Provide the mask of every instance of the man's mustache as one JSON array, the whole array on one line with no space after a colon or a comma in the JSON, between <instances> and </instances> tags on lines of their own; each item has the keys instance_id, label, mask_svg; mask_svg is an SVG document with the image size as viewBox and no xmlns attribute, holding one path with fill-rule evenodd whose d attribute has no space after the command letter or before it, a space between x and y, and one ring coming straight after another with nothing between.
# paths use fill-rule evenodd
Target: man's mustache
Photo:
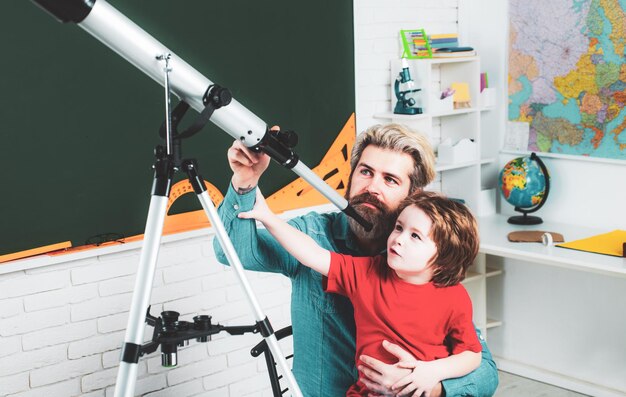
<instances>
[{"instance_id":1,"label":"man's mustache","mask_svg":"<svg viewBox=\"0 0 626 397\"><path fill-rule=\"evenodd\" d=\"M354 206L360 204L370 204L384 212L389 212L389 210L385 204L384 204L378 199L373 195L367 192L355 196L350 200L350 204Z\"/></svg>"}]
</instances>

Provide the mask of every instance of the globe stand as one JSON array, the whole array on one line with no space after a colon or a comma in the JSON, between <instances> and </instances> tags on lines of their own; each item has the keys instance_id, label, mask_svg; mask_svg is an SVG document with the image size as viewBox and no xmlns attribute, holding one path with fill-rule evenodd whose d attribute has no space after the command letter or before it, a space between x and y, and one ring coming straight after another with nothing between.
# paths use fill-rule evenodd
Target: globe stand
<instances>
[{"instance_id":1,"label":"globe stand","mask_svg":"<svg viewBox=\"0 0 626 397\"><path fill-rule=\"evenodd\" d=\"M521 225L535 225L540 224L543 222L541 217L535 216L528 216L526 212L524 212L522 216L512 216L508 219L508 223L512 224Z\"/></svg>"},{"instance_id":2,"label":"globe stand","mask_svg":"<svg viewBox=\"0 0 626 397\"><path fill-rule=\"evenodd\" d=\"M545 192L539 204L532 208L528 209L515 206L514 210L522 213L522 216L512 216L508 219L508 223L519 225L535 225L543 223L543 220L537 216L530 216L527 214L535 212L543 206L547 199L550 189L550 180L547 168L541 159L532 151L530 158L538 163L545 177Z\"/></svg>"}]
</instances>

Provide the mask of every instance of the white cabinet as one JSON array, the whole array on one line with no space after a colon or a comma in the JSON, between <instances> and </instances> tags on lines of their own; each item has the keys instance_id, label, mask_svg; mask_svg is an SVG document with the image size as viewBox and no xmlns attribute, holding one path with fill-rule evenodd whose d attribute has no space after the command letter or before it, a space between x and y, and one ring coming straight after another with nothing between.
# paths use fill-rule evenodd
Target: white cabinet
<instances>
[{"instance_id":1,"label":"white cabinet","mask_svg":"<svg viewBox=\"0 0 626 397\"><path fill-rule=\"evenodd\" d=\"M473 304L474 322L475 326L479 328L484 336L487 337L487 329L498 326L503 323L499 320L488 317L487 302L487 283L491 277L502 274L502 270L488 267L485 253L480 252L474 263L467 272L466 277L463 283L471 298Z\"/></svg>"},{"instance_id":2,"label":"white cabinet","mask_svg":"<svg viewBox=\"0 0 626 397\"><path fill-rule=\"evenodd\" d=\"M460 58L422 59L409 61L409 71L415 83L414 87L422 90L412 95L416 102L415 106L422 108L422 114L411 115L395 114L391 111L374 116L382 122L393 122L403 124L428 136L437 154L437 178L427 189L444 193L449 197L463 200L477 217L494 212L493 200L483 199L494 194L493 187L483 181L482 175L484 167L494 162L496 155L494 147L489 141L497 139L495 130L488 134L483 133L481 125L481 115L487 109L480 107L480 57L458 57ZM482 330L485 336L488 327L499 325L499 321L487 319L486 300L486 284L488 277L501 273L487 269L484 254L480 254L467 276L464 284L472 299L474 307L474 319L476 326ZM452 87L454 83L466 83L471 101L465 107L454 109L441 102L441 93L447 89ZM391 110L396 104L396 97L393 83L402 69L401 61L397 60L391 62Z\"/></svg>"}]
</instances>

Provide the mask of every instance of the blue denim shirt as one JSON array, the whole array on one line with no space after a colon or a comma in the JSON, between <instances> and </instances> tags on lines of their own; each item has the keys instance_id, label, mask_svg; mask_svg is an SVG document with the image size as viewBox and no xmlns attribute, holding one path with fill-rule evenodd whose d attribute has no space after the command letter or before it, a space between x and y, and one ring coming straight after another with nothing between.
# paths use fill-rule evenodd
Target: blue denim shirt
<instances>
[{"instance_id":1,"label":"blue denim shirt","mask_svg":"<svg viewBox=\"0 0 626 397\"><path fill-rule=\"evenodd\" d=\"M291 310L294 350L293 372L304 395L308 397L332 397L345 396L346 389L357 380L357 371L354 365L355 347L355 327L352 304L343 296L323 292L320 274L300 264L264 229L257 230L254 220L237 219L237 213L253 209L256 189L239 196L230 185L228 192L218 210L220 216L244 267L249 270L280 273L290 278L292 282ZM345 213L318 214L313 212L289 221L291 225L311 236L318 244L326 249L346 254L362 256L351 237ZM481 367L464 377L442 381L447 396L492 396L498 384L497 370L486 344L477 329L483 349ZM227 260L216 238L214 248L219 261L226 264Z\"/></svg>"}]
</instances>

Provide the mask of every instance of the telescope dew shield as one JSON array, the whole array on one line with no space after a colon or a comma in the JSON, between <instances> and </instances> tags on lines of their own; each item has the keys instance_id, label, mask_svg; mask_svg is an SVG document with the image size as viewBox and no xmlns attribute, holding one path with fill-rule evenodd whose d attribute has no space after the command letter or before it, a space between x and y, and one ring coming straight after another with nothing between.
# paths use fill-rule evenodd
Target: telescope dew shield
<instances>
[{"instance_id":1,"label":"telescope dew shield","mask_svg":"<svg viewBox=\"0 0 626 397\"><path fill-rule=\"evenodd\" d=\"M38 5L62 23L72 22L79 23L86 18L91 11L96 0L68 0L64 1L52 0L32 0Z\"/></svg>"}]
</instances>

